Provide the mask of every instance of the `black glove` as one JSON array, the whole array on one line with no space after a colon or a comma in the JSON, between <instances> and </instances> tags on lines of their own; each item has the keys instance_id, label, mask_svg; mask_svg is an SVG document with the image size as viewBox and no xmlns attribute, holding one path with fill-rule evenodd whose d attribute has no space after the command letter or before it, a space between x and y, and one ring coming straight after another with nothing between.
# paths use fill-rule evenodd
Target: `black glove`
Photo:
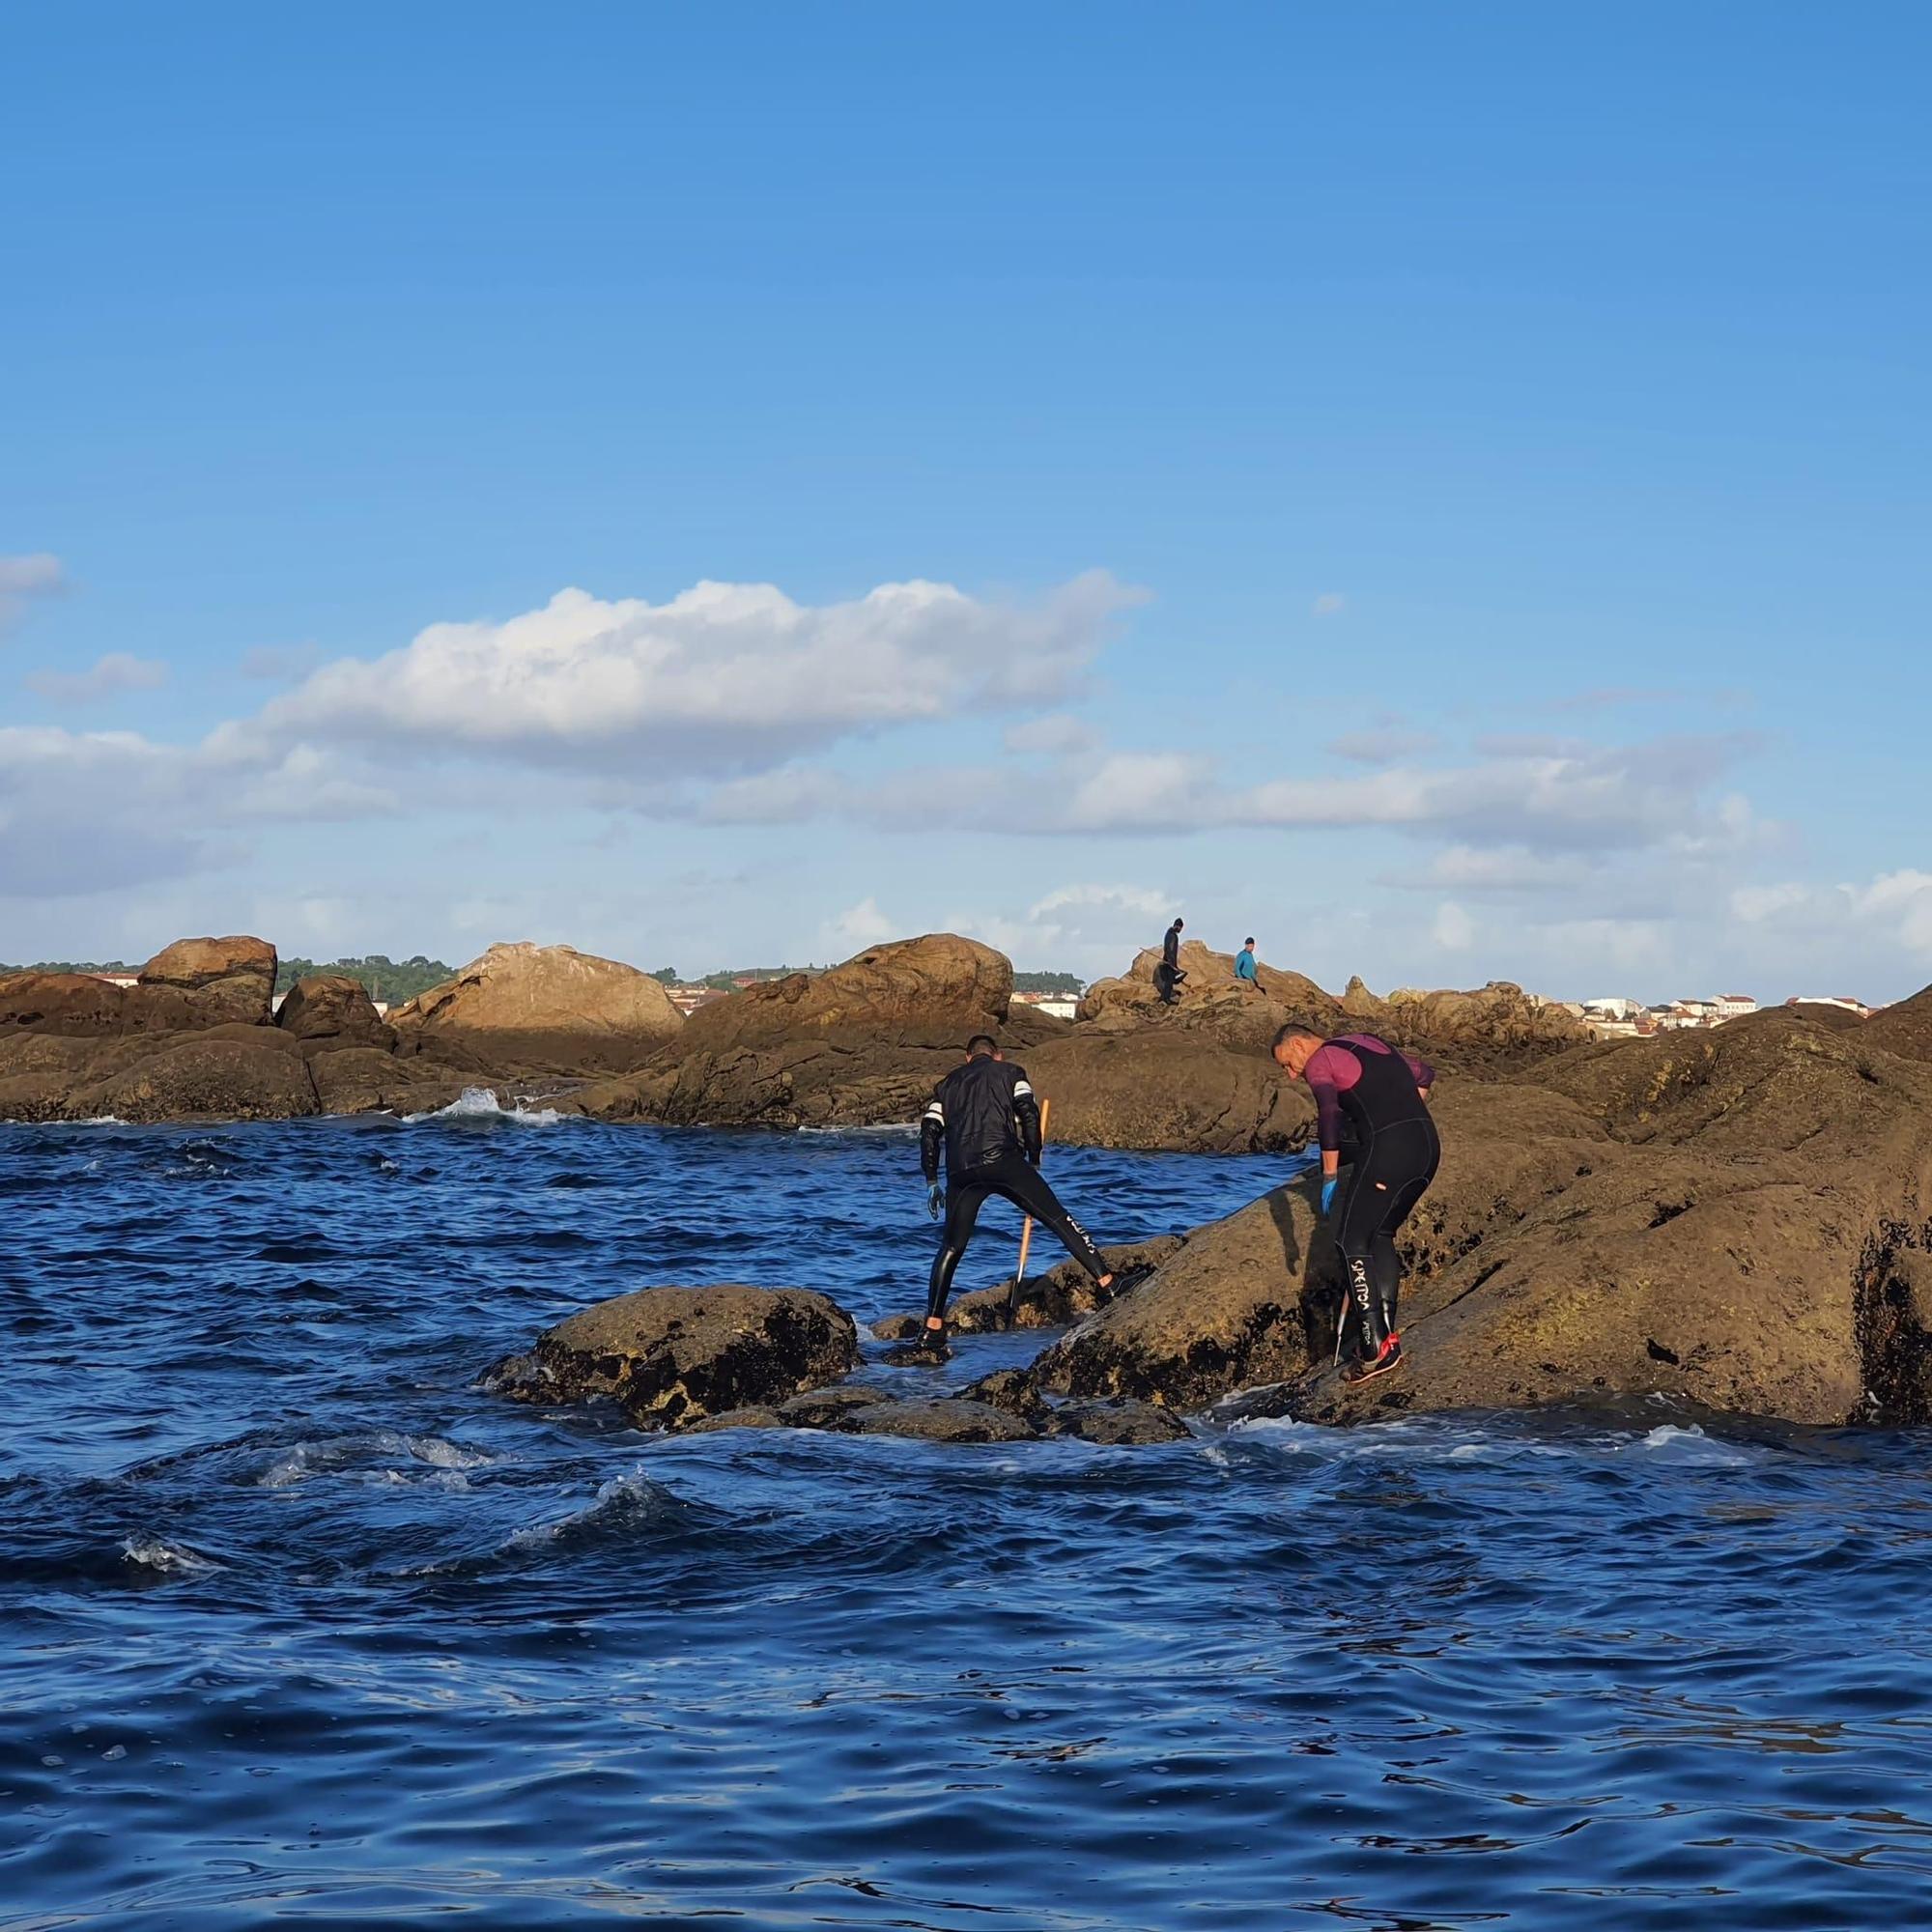
<instances>
[{"instance_id":1,"label":"black glove","mask_svg":"<svg viewBox=\"0 0 1932 1932\"><path fill-rule=\"evenodd\" d=\"M930 1217L935 1220L941 1219L943 1209L943 1194L940 1182L935 1179L927 1183L927 1208Z\"/></svg>"}]
</instances>

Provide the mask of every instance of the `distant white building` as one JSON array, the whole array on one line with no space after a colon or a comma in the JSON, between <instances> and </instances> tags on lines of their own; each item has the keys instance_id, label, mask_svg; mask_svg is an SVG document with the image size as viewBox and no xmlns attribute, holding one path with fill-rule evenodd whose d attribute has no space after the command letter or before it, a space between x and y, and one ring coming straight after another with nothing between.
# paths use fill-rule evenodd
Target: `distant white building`
<instances>
[{"instance_id":1,"label":"distant white building","mask_svg":"<svg viewBox=\"0 0 1932 1932\"><path fill-rule=\"evenodd\" d=\"M1785 1003L1790 1006L1811 1005L1835 1007L1864 1016L1871 1011L1861 1001L1850 996L1795 996Z\"/></svg>"},{"instance_id":2,"label":"distant white building","mask_svg":"<svg viewBox=\"0 0 1932 1932\"><path fill-rule=\"evenodd\" d=\"M1732 994L1719 996L1709 1004L1714 1010L1714 1016L1720 1021L1726 1021L1747 1016L1758 1010L1758 1004L1753 997L1746 995Z\"/></svg>"},{"instance_id":3,"label":"distant white building","mask_svg":"<svg viewBox=\"0 0 1932 1932\"><path fill-rule=\"evenodd\" d=\"M1601 1021L1632 1021L1643 1009L1641 1002L1622 997L1605 997L1586 1000L1580 1003L1585 1017Z\"/></svg>"}]
</instances>

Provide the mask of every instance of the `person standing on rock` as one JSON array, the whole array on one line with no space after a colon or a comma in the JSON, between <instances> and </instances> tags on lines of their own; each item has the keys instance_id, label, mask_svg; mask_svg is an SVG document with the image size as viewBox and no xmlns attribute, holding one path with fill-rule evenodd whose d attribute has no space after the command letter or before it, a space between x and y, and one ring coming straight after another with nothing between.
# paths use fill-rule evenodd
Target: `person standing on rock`
<instances>
[{"instance_id":1,"label":"person standing on rock","mask_svg":"<svg viewBox=\"0 0 1932 1932\"><path fill-rule=\"evenodd\" d=\"M1155 983L1163 1004L1172 1006L1178 1003L1179 986L1188 975L1179 967L1179 958L1183 921L1178 917L1164 935L1161 965L1155 972Z\"/></svg>"},{"instance_id":2,"label":"person standing on rock","mask_svg":"<svg viewBox=\"0 0 1932 1932\"><path fill-rule=\"evenodd\" d=\"M1245 990L1259 990L1258 967L1254 949L1257 941L1251 936L1244 941L1243 949L1236 957L1234 973L1236 979Z\"/></svg>"},{"instance_id":3,"label":"person standing on rock","mask_svg":"<svg viewBox=\"0 0 1932 1932\"><path fill-rule=\"evenodd\" d=\"M931 1269L927 1312L920 1342L925 1350L944 1353L946 1343L944 1311L956 1268L970 1241L980 1208L988 1196L998 1194L1051 1230L1105 1295L1116 1282L1094 1241L1065 1209L1037 1170L1043 1145L1039 1106L1023 1067L1005 1060L991 1037L976 1036L968 1044L966 1062L939 1083L921 1123L921 1157L932 1216L941 1215L940 1156L944 1147L947 1178L941 1244Z\"/></svg>"},{"instance_id":4,"label":"person standing on rock","mask_svg":"<svg viewBox=\"0 0 1932 1932\"><path fill-rule=\"evenodd\" d=\"M1435 1073L1430 1064L1364 1032L1325 1040L1310 1030L1289 1025L1278 1034L1270 1050L1277 1065L1292 1077L1305 1078L1316 1100L1321 1167L1321 1208L1328 1216L1339 1186L1346 1127L1350 1129L1350 1171L1335 1236L1359 1333L1357 1356L1346 1374L1350 1382L1366 1381L1399 1367L1403 1353L1396 1314L1402 1269L1394 1236L1435 1178L1441 1149L1427 1103Z\"/></svg>"}]
</instances>

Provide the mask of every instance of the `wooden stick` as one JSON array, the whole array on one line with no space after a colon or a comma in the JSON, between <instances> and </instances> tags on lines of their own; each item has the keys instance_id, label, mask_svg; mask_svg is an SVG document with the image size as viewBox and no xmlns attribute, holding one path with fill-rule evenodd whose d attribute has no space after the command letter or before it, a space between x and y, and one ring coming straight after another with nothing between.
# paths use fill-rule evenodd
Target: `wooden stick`
<instances>
[{"instance_id":1,"label":"wooden stick","mask_svg":"<svg viewBox=\"0 0 1932 1932\"><path fill-rule=\"evenodd\" d=\"M1009 1331L1015 1323L1018 1293L1026 1272L1034 1223L1033 1217L1029 1215L1024 1218L1016 1274L1009 1290L1006 1326ZM1050 1119L1050 1098L1043 1098L1040 1103L1040 1118L1042 1152Z\"/></svg>"}]
</instances>

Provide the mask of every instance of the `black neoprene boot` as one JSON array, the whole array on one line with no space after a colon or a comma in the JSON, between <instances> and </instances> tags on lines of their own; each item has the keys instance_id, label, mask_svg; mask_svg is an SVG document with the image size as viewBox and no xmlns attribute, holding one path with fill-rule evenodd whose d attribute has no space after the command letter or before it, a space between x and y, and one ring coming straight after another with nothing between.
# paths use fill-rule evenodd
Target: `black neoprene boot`
<instances>
[{"instance_id":1,"label":"black neoprene boot","mask_svg":"<svg viewBox=\"0 0 1932 1932\"><path fill-rule=\"evenodd\" d=\"M1359 1352L1345 1372L1345 1379L1351 1383L1367 1381L1398 1368L1402 1358L1401 1341L1390 1321L1390 1311L1371 1279L1367 1263L1352 1259L1348 1262L1349 1278L1348 1289L1359 1336Z\"/></svg>"}]
</instances>

